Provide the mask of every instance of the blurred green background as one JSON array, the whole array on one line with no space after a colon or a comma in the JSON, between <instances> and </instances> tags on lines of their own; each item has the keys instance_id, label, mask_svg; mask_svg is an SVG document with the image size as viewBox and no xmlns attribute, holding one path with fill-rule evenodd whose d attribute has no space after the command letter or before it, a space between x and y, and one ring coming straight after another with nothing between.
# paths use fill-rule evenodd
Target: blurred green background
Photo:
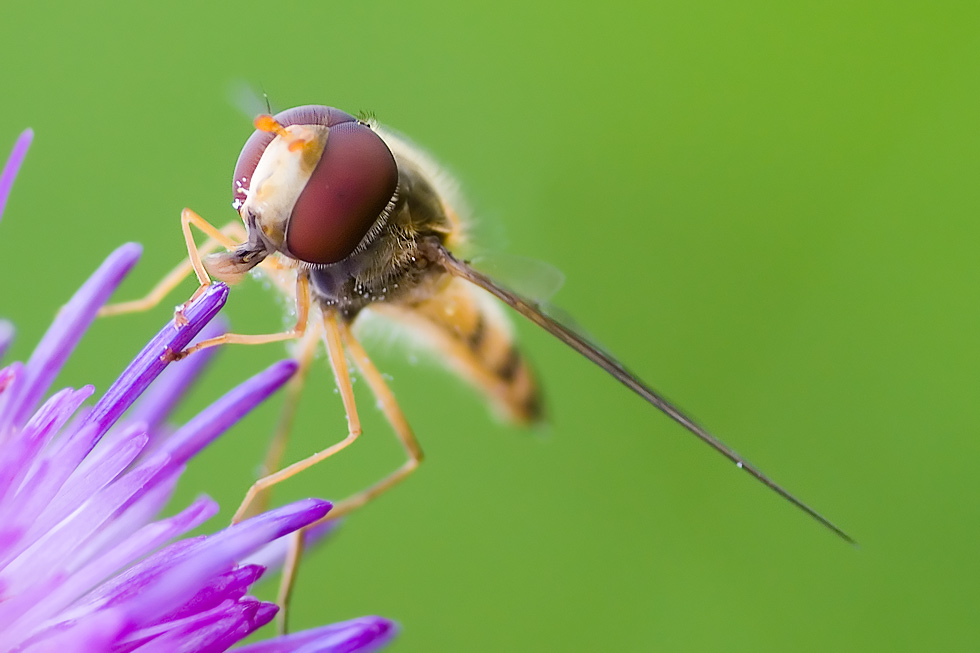
<instances>
[{"instance_id":1,"label":"blurred green background","mask_svg":"<svg viewBox=\"0 0 980 653\"><path fill-rule=\"evenodd\" d=\"M25 357L58 308L113 247L131 239L145 244L145 257L117 296L126 300L144 292L184 254L178 214L187 205L220 225L233 218L229 179L254 108L235 98L242 84L266 91L277 109L312 102L371 112L429 149L457 175L493 248L554 263L568 278L556 301L638 372L743 454L855 536L861 548L848 547L574 354L526 322L516 327L546 386L552 426L531 434L494 421L478 398L437 366L383 334L367 340L427 450L428 461L412 479L349 520L338 536L306 559L295 595L294 628L375 612L399 620L404 629L391 651L612 650L976 650L980 571L978 501L979 265L980 5L965 3L613 2L531 6L526 3L233 3L6 3L0 21L0 148L5 152L26 125L38 134L0 227L5 260L0 311L20 327L14 357ZM180 485L179 504L207 491L229 517L254 475L276 416L279 397L242 423L193 464ZM277 501L312 495L340 498L399 465L401 452L361 382L357 387L366 434L353 449L280 490ZM97 322L59 381L106 385L194 287L190 281L154 313ZM345 421L325 363L313 372L289 453L294 460L342 437ZM178 416L185 419L243 378L285 355L281 346L225 350ZM281 300L252 281L233 291L226 313L239 331L258 332L282 325Z\"/></svg>"}]
</instances>

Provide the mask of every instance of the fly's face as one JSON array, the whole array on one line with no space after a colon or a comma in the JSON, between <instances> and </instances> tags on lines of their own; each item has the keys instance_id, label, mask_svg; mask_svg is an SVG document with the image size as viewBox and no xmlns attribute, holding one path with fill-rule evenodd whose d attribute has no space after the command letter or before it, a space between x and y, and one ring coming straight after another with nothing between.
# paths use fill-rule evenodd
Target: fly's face
<instances>
[{"instance_id":1,"label":"fly's face","mask_svg":"<svg viewBox=\"0 0 980 653\"><path fill-rule=\"evenodd\" d=\"M288 110L275 116L260 116L256 121L257 129L245 144L237 162L233 180L234 203L248 230L248 241L232 251L208 257L205 262L209 273L223 281L234 282L269 255L277 252L305 267L322 267L337 263L364 249L379 232L393 208L397 193L398 170L393 156L385 143L368 125L337 109L314 104Z\"/></svg>"},{"instance_id":2,"label":"fly's face","mask_svg":"<svg viewBox=\"0 0 980 653\"><path fill-rule=\"evenodd\" d=\"M280 133L275 136L262 153L250 179L236 175L236 181L245 196L244 201L236 200L240 214L250 228L258 228L267 243L278 251L288 251L285 246L286 232L294 207L308 183L323 153L330 129L320 125L293 125L286 127L279 126Z\"/></svg>"}]
</instances>

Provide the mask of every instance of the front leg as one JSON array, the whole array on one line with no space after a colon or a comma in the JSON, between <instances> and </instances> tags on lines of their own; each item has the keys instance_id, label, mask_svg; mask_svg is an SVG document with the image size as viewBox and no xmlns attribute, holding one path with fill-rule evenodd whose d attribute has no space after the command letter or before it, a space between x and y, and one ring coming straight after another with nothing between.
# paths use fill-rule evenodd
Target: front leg
<instances>
[{"instance_id":1,"label":"front leg","mask_svg":"<svg viewBox=\"0 0 980 653\"><path fill-rule=\"evenodd\" d=\"M184 313L188 306L203 293L212 282L205 268L201 254L191 232L191 224L229 249L233 249L238 246L220 231L191 209L185 207L181 214L181 225L188 253L188 258L200 285L191 298L176 308L174 316L176 328L188 323Z\"/></svg>"},{"instance_id":2,"label":"front leg","mask_svg":"<svg viewBox=\"0 0 980 653\"><path fill-rule=\"evenodd\" d=\"M196 351L224 344L242 344L255 345L287 340L294 340L302 337L306 331L308 323L311 300L308 271L299 270L296 277L296 297L297 321L294 328L283 332L268 334L237 334L231 333L204 340L176 354L173 360L179 360L185 358ZM194 300L194 297L178 309L178 312ZM197 290L201 293L207 285L203 285Z\"/></svg>"},{"instance_id":3,"label":"front leg","mask_svg":"<svg viewBox=\"0 0 980 653\"><path fill-rule=\"evenodd\" d=\"M98 313L98 317L104 317L151 310L160 304L194 269L191 262L190 258L186 258L162 279L142 298L103 306ZM220 238L209 238L198 250L200 255L204 255L220 247L231 249L237 246L235 239L242 241L248 237L243 226L238 220L227 224L218 231Z\"/></svg>"}]
</instances>

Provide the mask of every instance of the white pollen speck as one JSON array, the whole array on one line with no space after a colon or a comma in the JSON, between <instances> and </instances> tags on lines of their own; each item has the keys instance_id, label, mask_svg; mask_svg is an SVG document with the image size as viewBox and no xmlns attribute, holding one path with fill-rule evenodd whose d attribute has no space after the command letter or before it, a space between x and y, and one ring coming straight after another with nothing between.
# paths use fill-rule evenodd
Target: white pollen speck
<instances>
[{"instance_id":1,"label":"white pollen speck","mask_svg":"<svg viewBox=\"0 0 980 653\"><path fill-rule=\"evenodd\" d=\"M736 465L739 469L743 468L743 463L740 461L736 463Z\"/></svg>"}]
</instances>

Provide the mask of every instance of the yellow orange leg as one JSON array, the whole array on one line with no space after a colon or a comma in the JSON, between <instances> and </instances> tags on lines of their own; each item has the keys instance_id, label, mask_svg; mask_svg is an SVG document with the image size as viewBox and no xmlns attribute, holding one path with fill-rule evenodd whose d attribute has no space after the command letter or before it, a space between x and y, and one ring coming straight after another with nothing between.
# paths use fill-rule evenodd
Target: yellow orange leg
<instances>
[{"instance_id":1,"label":"yellow orange leg","mask_svg":"<svg viewBox=\"0 0 980 653\"><path fill-rule=\"evenodd\" d=\"M305 333L309 318L310 298L308 273L300 272L296 278L296 293L297 321L294 328L283 332L268 334L237 334L231 333L204 340L183 350L174 356L174 360L180 360L195 352L212 347L225 344L240 344L255 345L300 338Z\"/></svg>"},{"instance_id":2,"label":"yellow orange leg","mask_svg":"<svg viewBox=\"0 0 980 653\"><path fill-rule=\"evenodd\" d=\"M409 456L409 460L387 477L366 489L336 504L324 520L335 519L360 507L398 483L416 469L423 459L423 453L405 417L386 382L351 331L347 324L334 322L337 340L333 346L341 350L341 340L370 386L386 417ZM283 474L273 482L279 482L349 445L361 433L345 364L343 370L346 380L346 390L338 379L351 427L351 435L344 441L331 448L330 453L315 460L320 454L304 461L304 466L288 474ZM302 541L289 549L294 558L288 559L282 575L279 593L279 603L281 610L280 628L284 630L288 604L302 552ZM332 349L328 340L328 348L334 361ZM350 408L345 398L350 393ZM335 363L335 374L339 374ZM357 431L352 430L356 422Z\"/></svg>"},{"instance_id":3,"label":"yellow orange leg","mask_svg":"<svg viewBox=\"0 0 980 653\"><path fill-rule=\"evenodd\" d=\"M220 231L191 209L184 208L181 215L181 224L191 265L202 287L198 292L210 284L211 280L204 267L201 255L191 232L191 225L195 226L209 236L220 242L229 249L235 248L238 244L222 235Z\"/></svg>"},{"instance_id":4,"label":"yellow orange leg","mask_svg":"<svg viewBox=\"0 0 980 653\"><path fill-rule=\"evenodd\" d=\"M377 483L337 503L322 521L338 518L355 510L386 491L401 481L417 468L424 458L423 452L405 416L386 382L356 338L352 334L348 325L342 323L341 330L344 342L355 363L369 385L387 419L393 428L408 456L408 460L399 468Z\"/></svg>"},{"instance_id":5,"label":"yellow orange leg","mask_svg":"<svg viewBox=\"0 0 980 653\"><path fill-rule=\"evenodd\" d=\"M278 634L282 635L286 634L288 626L288 615L292 592L304 549L304 538L305 528L291 534L287 556L283 566L282 575L277 601L280 609L276 616Z\"/></svg>"},{"instance_id":6,"label":"yellow orange leg","mask_svg":"<svg viewBox=\"0 0 980 653\"><path fill-rule=\"evenodd\" d=\"M274 434L270 441L262 469L262 474L267 475L279 470L297 408L316 350L322 327L317 323L313 323L310 327L299 344L296 358L299 364L298 368L286 387L284 403L279 416ZM246 517L250 517L265 511L268 505L272 487L258 494L249 507Z\"/></svg>"},{"instance_id":7,"label":"yellow orange leg","mask_svg":"<svg viewBox=\"0 0 980 653\"><path fill-rule=\"evenodd\" d=\"M169 273L149 292L143 298L104 306L98 312L98 317L103 317L150 310L160 304L167 295L194 270L189 257L180 263ZM204 255L220 247L232 248L237 245L232 239L237 237L244 240L245 236L244 227L240 222L231 222L220 229L219 234L223 235L223 239L209 238L200 248L200 253Z\"/></svg>"},{"instance_id":8,"label":"yellow orange leg","mask_svg":"<svg viewBox=\"0 0 980 653\"><path fill-rule=\"evenodd\" d=\"M259 479L249 489L241 505L232 520L232 524L241 521L248 512L250 505L261 492L328 458L353 443L362 432L355 404L353 390L344 353L337 316L332 311L323 315L324 339L331 364L348 419L348 435L341 441L315 454L297 462L279 471Z\"/></svg>"}]
</instances>

